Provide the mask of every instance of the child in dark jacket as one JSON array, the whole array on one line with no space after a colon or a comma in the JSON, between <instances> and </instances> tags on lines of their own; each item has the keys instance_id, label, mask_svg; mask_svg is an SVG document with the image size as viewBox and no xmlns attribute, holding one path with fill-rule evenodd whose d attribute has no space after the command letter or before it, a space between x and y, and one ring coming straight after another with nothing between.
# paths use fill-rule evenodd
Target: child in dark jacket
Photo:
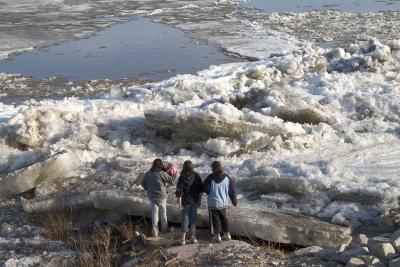
<instances>
[{"instance_id":1,"label":"child in dark jacket","mask_svg":"<svg viewBox=\"0 0 400 267\"><path fill-rule=\"evenodd\" d=\"M178 199L178 203L181 210L181 216L182 214L181 222L182 238L181 243L182 245L186 244L186 234L190 225L191 229L191 242L197 243L196 234L197 208L201 205L202 185L202 181L200 177L194 170L193 165L191 161L184 161L183 168L180 176L178 179L176 191L176 195Z\"/></svg>"},{"instance_id":2,"label":"child in dark jacket","mask_svg":"<svg viewBox=\"0 0 400 267\"><path fill-rule=\"evenodd\" d=\"M234 206L237 206L236 192L235 191L233 182L229 176L223 172L223 169L221 163L216 161L211 164L213 173L207 177L205 181L204 180L203 191L208 195L207 199L210 217L211 234L215 234L214 235L213 239L218 242L222 242L221 235L222 232L224 240L230 240L231 236L229 232L229 224L226 213L226 209L229 204L229 198Z\"/></svg>"}]
</instances>

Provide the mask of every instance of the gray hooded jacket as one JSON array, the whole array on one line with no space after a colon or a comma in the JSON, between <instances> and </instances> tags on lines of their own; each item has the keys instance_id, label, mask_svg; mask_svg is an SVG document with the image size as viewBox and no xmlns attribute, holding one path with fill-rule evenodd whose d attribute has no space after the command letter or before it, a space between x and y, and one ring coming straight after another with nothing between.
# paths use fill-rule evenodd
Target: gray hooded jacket
<instances>
[{"instance_id":1,"label":"gray hooded jacket","mask_svg":"<svg viewBox=\"0 0 400 267\"><path fill-rule=\"evenodd\" d=\"M154 172L150 170L151 171L147 171L145 175L141 184L143 188L147 191L148 196L150 200L156 203L159 203L166 200L167 198L167 186L170 185L174 185L175 183L176 178L167 174L166 172L162 171L158 172L154 171Z\"/></svg>"}]
</instances>

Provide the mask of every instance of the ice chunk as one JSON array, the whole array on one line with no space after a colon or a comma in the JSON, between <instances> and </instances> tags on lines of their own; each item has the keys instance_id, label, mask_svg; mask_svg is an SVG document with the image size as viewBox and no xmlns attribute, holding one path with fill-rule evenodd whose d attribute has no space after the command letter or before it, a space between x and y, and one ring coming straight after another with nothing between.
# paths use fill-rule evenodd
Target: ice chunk
<instances>
[{"instance_id":1,"label":"ice chunk","mask_svg":"<svg viewBox=\"0 0 400 267\"><path fill-rule=\"evenodd\" d=\"M312 218L299 215L281 213L271 210L262 211L238 207L239 208L229 208L229 215L231 223L231 232L236 235L243 236L250 236L270 241L305 246L310 246L315 245L325 247L338 247L351 242L350 229L320 221ZM105 210L112 210L131 215L150 217L151 215L150 201L144 196L144 192L135 192L134 194L120 191L91 191L65 195L60 197L34 201L26 204L23 208L30 212L38 212L48 210L67 208L93 208ZM177 223L180 222L181 212L179 208L175 205L167 205L168 221ZM207 209L200 208L198 212L198 226L208 227L208 218Z\"/></svg>"},{"instance_id":2,"label":"ice chunk","mask_svg":"<svg viewBox=\"0 0 400 267\"><path fill-rule=\"evenodd\" d=\"M74 175L80 163L73 154L74 153L64 151L54 155L49 158L13 172L3 175L0 179L0 197L6 197L15 195L31 189L41 184L50 184L55 182L55 181L70 177Z\"/></svg>"},{"instance_id":3,"label":"ice chunk","mask_svg":"<svg viewBox=\"0 0 400 267\"><path fill-rule=\"evenodd\" d=\"M146 124L146 128L151 131L155 132L156 136L161 136L167 139L182 140L196 142L209 140L209 138L224 137L239 139L242 135L251 131L254 131L273 136L288 132L283 125L262 125L239 120L232 118L222 117L218 114L207 110L204 111L191 108L193 109L173 110L154 110L145 112Z\"/></svg>"},{"instance_id":4,"label":"ice chunk","mask_svg":"<svg viewBox=\"0 0 400 267\"><path fill-rule=\"evenodd\" d=\"M310 194L312 191L317 190L321 191L325 190L325 186L317 181L313 181L300 178L277 177L259 176L255 176L248 179L241 180L239 184L241 187L246 188L250 190L254 190L264 194L277 192L286 193L293 196L302 196Z\"/></svg>"},{"instance_id":5,"label":"ice chunk","mask_svg":"<svg viewBox=\"0 0 400 267\"><path fill-rule=\"evenodd\" d=\"M336 201L357 202L364 205L374 205L379 204L385 201L385 195L380 192L376 190L365 189L361 189L345 190L347 191L334 189L330 191L330 193L332 200Z\"/></svg>"}]
</instances>

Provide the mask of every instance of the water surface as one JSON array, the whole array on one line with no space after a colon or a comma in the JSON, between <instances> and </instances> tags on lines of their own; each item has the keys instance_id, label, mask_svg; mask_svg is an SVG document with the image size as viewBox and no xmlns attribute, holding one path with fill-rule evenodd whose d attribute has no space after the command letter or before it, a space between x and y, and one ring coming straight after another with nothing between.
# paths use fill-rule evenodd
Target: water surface
<instances>
[{"instance_id":1,"label":"water surface","mask_svg":"<svg viewBox=\"0 0 400 267\"><path fill-rule=\"evenodd\" d=\"M54 76L61 77L71 80L114 79L143 77L155 80L162 80L178 74L189 73L194 73L215 64L221 64L235 60L227 56L215 47L193 40L180 30L166 25L153 22L148 19L139 19L128 23L115 25L102 31L91 37L69 42L14 56L11 62L0 62L0 72L13 73L20 73L38 79L43 79Z\"/></svg>"}]
</instances>

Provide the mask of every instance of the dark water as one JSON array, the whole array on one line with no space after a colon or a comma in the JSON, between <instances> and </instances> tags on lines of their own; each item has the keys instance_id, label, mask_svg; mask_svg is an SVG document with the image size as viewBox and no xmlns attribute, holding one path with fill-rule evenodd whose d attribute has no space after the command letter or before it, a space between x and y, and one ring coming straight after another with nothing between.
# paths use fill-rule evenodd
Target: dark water
<instances>
[{"instance_id":1,"label":"dark water","mask_svg":"<svg viewBox=\"0 0 400 267\"><path fill-rule=\"evenodd\" d=\"M104 30L89 38L77 40L15 56L11 62L0 62L0 72L13 73L21 73L37 79L44 79L52 76L63 77L70 80L108 79L134 78L141 77L156 80L165 79L183 73L194 73L215 64L219 64L234 61L216 48L203 43L199 43L185 35L182 31L162 24L152 22L147 19L139 19L128 23L116 25Z\"/></svg>"},{"instance_id":2,"label":"dark water","mask_svg":"<svg viewBox=\"0 0 400 267\"><path fill-rule=\"evenodd\" d=\"M264 10L268 12L294 12L316 10L333 9L342 11L353 12L372 12L394 10L400 10L400 0L251 0L241 5L244 7L253 8Z\"/></svg>"}]
</instances>

